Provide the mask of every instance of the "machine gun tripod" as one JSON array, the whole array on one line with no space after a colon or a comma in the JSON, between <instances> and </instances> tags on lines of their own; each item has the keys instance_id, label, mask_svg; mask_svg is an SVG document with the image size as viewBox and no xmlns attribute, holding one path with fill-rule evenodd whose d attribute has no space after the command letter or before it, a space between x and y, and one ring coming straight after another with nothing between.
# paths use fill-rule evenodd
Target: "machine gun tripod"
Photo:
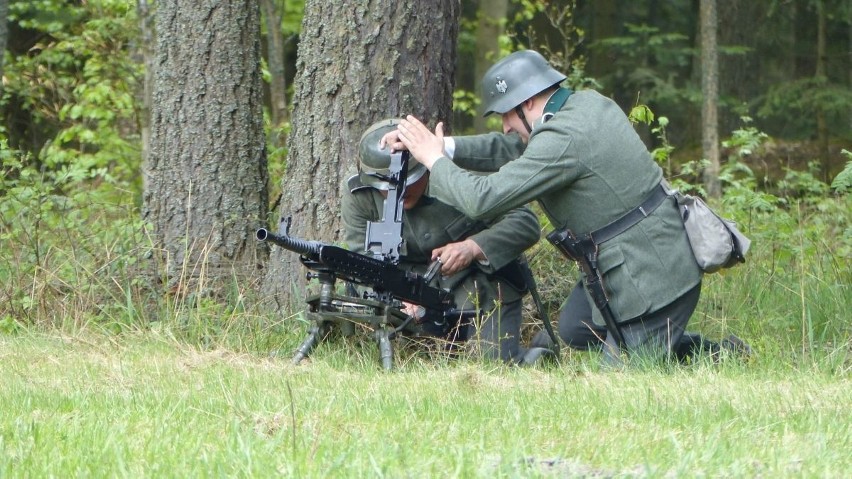
<instances>
[{"instance_id":1,"label":"machine gun tripod","mask_svg":"<svg viewBox=\"0 0 852 479\"><path fill-rule=\"evenodd\" d=\"M335 292L335 276L327 272L319 272L308 276L318 279L320 284L319 293L308 296L305 301L308 306L307 316L311 325L306 338L297 350L292 360L293 364L297 364L309 355L317 344L330 332L331 328L338 328L345 337L354 334L355 325L363 325L372 330L379 349L379 354L383 369L391 370L393 366L393 349L392 342L399 334L409 337L436 337L446 335L457 323L451 318L446 318L440 323L423 324L418 322L400 309L398 302L389 302L352 295L343 295Z\"/></svg>"},{"instance_id":2,"label":"machine gun tripod","mask_svg":"<svg viewBox=\"0 0 852 479\"><path fill-rule=\"evenodd\" d=\"M439 268L437 263L424 275L404 271L391 262L379 260L334 246L312 241L302 241L289 236L290 217L281 220L277 236L262 228L256 231L258 241L267 241L300 254L300 261L309 269L308 278L319 280L319 292L308 296L306 302L308 309L306 314L310 322L308 334L291 360L296 365L309 355L320 341L336 326L344 335L351 335L357 323L372 329L378 345L383 369L392 370L393 352L391 341L399 334L411 337L447 337L460 320L474 316L476 311L458 310L453 307L449 292L428 285ZM371 287L373 291L360 296L356 293L342 294L337 292L337 279ZM423 317L415 318L400 310L403 300L422 306Z\"/></svg>"}]
</instances>

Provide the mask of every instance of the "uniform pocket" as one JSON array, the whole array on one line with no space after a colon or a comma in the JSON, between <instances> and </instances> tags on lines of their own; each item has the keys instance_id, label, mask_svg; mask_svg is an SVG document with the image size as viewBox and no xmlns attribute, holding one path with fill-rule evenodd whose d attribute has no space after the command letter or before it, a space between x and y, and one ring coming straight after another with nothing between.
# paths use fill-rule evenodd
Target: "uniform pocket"
<instances>
[{"instance_id":1,"label":"uniform pocket","mask_svg":"<svg viewBox=\"0 0 852 479\"><path fill-rule=\"evenodd\" d=\"M650 310L651 302L645 295L640 285L641 278L635 272L630 270L630 266L620 246L616 244L599 251L598 264L610 304L617 321L621 322L639 317ZM653 278L646 278L645 281L653 281Z\"/></svg>"}]
</instances>

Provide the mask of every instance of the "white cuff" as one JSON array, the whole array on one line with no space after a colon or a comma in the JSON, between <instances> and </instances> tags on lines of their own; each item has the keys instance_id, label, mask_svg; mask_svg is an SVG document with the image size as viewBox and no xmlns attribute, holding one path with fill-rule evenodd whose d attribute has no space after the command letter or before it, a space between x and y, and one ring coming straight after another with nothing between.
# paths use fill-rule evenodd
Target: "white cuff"
<instances>
[{"instance_id":1,"label":"white cuff","mask_svg":"<svg viewBox=\"0 0 852 479\"><path fill-rule=\"evenodd\" d=\"M444 152L448 158L452 159L454 155L455 143L453 137L444 137Z\"/></svg>"}]
</instances>

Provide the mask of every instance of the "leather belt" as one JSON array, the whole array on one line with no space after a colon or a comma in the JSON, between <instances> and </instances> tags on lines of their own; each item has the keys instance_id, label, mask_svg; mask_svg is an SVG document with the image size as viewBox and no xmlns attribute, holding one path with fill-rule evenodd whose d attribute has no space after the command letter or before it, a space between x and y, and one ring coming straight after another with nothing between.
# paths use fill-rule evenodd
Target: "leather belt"
<instances>
[{"instance_id":1,"label":"leather belt","mask_svg":"<svg viewBox=\"0 0 852 479\"><path fill-rule=\"evenodd\" d=\"M601 244L620 234L633 226L648 216L669 196L662 185L657 185L648 197L638 206L634 208L624 215L605 226L588 234L595 244Z\"/></svg>"}]
</instances>

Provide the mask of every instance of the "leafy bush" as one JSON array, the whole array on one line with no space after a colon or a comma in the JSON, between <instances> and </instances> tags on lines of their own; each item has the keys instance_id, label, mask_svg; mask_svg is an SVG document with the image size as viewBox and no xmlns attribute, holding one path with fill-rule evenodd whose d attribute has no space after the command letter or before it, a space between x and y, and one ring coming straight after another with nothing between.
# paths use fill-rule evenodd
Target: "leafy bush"
<instances>
[{"instance_id":1,"label":"leafy bush","mask_svg":"<svg viewBox=\"0 0 852 479\"><path fill-rule=\"evenodd\" d=\"M78 6L56 1L12 3L9 16L23 28L41 33L39 42L25 55L13 58L6 65L3 104L15 103L33 120L33 138L50 137L44 144L22 143L13 150L5 133L0 131L0 198L0 238L5 248L0 264L0 299L0 316L9 329L11 324L84 322L91 318L109 322L137 307L129 303L128 290L139 278L134 270L145 244L138 207L141 195L141 158L137 96L142 67L131 57L134 26L134 9L125 2L101 0Z\"/></svg>"},{"instance_id":2,"label":"leafy bush","mask_svg":"<svg viewBox=\"0 0 852 479\"><path fill-rule=\"evenodd\" d=\"M745 264L719 274L705 276L705 285L694 325L722 334L732 329L758 343L763 350L797 350L808 353L825 348L834 351L849 347L852 336L846 317L852 304L850 260L852 256L852 198L846 190L852 169L849 165L830 186L817 178L818 165L814 163L810 171L788 170L784 178L775 184L760 186L747 160L770 137L752 126L749 118L743 118L745 124L722 143L731 153L719 174L724 188L721 200L712 204L719 213L738 222L753 243ZM696 194L703 194L703 188L698 182L703 163L695 161L682 165L678 175L668 172L677 188ZM664 147L655 150L655 160L668 166L672 149L664 136L666 122L662 118L654 130ZM646 112L636 117L649 121L654 117Z\"/></svg>"}]
</instances>

